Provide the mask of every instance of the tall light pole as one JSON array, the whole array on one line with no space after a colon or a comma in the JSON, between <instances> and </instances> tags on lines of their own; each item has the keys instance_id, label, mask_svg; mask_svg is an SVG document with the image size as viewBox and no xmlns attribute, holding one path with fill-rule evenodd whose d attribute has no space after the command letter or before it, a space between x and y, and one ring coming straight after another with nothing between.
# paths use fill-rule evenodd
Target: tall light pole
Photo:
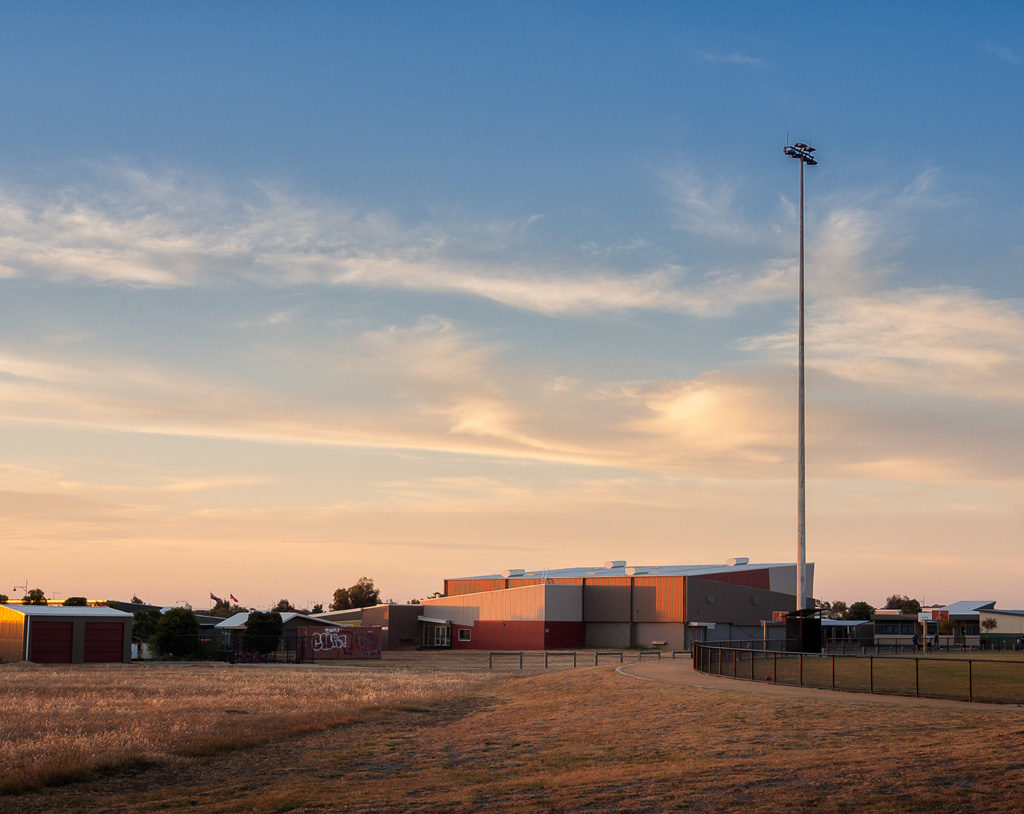
<instances>
[{"instance_id":1,"label":"tall light pole","mask_svg":"<svg viewBox=\"0 0 1024 814\"><path fill-rule=\"evenodd\" d=\"M798 553L797 562L797 610L804 610L807 601L806 578L806 530L805 507L805 385L804 362L804 166L818 164L813 155L815 148L796 141L792 146L785 146L784 151L785 155L798 159L800 164L799 270L798 323L798 503L797 534Z\"/></svg>"}]
</instances>

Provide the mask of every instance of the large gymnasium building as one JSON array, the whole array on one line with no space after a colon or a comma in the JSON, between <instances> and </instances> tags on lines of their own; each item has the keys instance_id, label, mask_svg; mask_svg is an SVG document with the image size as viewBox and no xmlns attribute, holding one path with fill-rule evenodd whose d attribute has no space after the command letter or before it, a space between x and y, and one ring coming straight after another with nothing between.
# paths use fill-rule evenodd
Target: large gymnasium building
<instances>
[{"instance_id":1,"label":"large gymnasium building","mask_svg":"<svg viewBox=\"0 0 1024 814\"><path fill-rule=\"evenodd\" d=\"M329 618L383 625L387 647L415 646L505 650L535 650L585 647L614 648L661 646L684 650L694 641L762 638L764 621L771 621L775 612L795 609L796 564L753 564L741 556L719 565L659 566L630 566L624 561L607 562L601 567L559 569L547 571L506 570L498 574L444 579L444 597L426 600L421 605L385 606L322 615ZM812 594L813 564L807 564L807 589Z\"/></svg>"}]
</instances>

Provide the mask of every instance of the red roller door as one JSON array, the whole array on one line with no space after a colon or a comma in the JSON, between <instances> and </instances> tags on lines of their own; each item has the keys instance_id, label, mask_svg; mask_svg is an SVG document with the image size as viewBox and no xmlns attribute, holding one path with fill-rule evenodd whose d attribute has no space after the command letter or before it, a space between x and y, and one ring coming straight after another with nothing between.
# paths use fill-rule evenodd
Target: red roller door
<instances>
[{"instance_id":1,"label":"red roller door","mask_svg":"<svg viewBox=\"0 0 1024 814\"><path fill-rule=\"evenodd\" d=\"M85 622L85 639L84 662L122 662L124 658L123 648L124 624L120 622Z\"/></svg>"},{"instance_id":2,"label":"red roller door","mask_svg":"<svg viewBox=\"0 0 1024 814\"><path fill-rule=\"evenodd\" d=\"M33 619L30 623L30 660L37 663L72 663L72 654L73 623L69 621L56 622L52 621L38 621Z\"/></svg>"}]
</instances>

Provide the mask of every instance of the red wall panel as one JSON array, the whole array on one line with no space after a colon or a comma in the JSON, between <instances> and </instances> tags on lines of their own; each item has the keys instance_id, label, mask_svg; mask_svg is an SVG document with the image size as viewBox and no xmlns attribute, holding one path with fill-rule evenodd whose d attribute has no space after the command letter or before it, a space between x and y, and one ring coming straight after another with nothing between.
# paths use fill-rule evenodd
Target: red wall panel
<instances>
[{"instance_id":1,"label":"red wall panel","mask_svg":"<svg viewBox=\"0 0 1024 814\"><path fill-rule=\"evenodd\" d=\"M754 570L735 572L728 572L700 575L702 578L722 582L766 590L771 590L769 569L758 569Z\"/></svg>"},{"instance_id":2,"label":"red wall panel","mask_svg":"<svg viewBox=\"0 0 1024 814\"><path fill-rule=\"evenodd\" d=\"M544 621L478 621L472 628L472 640L468 642L458 642L458 625L452 625L452 649L520 650L544 650L545 625Z\"/></svg>"},{"instance_id":3,"label":"red wall panel","mask_svg":"<svg viewBox=\"0 0 1024 814\"><path fill-rule=\"evenodd\" d=\"M583 622L568 622L548 621L546 625L547 632L545 636L545 649L571 649L583 647Z\"/></svg>"},{"instance_id":4,"label":"red wall panel","mask_svg":"<svg viewBox=\"0 0 1024 814\"><path fill-rule=\"evenodd\" d=\"M511 621L502 623L498 621L478 621L473 627L452 624L452 649L501 650L529 650L564 649L582 647L582 639L583 627L581 622L573 622ZM470 629L472 638L470 642L458 641L458 629Z\"/></svg>"}]
</instances>

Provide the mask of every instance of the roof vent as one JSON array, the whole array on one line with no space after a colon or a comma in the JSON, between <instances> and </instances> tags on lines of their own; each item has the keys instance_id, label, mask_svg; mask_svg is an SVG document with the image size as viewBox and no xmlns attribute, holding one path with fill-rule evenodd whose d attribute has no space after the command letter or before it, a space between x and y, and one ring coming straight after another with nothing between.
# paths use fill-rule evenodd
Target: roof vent
<instances>
[{"instance_id":1,"label":"roof vent","mask_svg":"<svg viewBox=\"0 0 1024 814\"><path fill-rule=\"evenodd\" d=\"M604 561L604 568L608 569L617 568L621 568L626 566L626 561L622 560Z\"/></svg>"},{"instance_id":2,"label":"roof vent","mask_svg":"<svg viewBox=\"0 0 1024 814\"><path fill-rule=\"evenodd\" d=\"M749 557L734 557L726 560L726 565L731 566L744 565L749 563Z\"/></svg>"},{"instance_id":3,"label":"roof vent","mask_svg":"<svg viewBox=\"0 0 1024 814\"><path fill-rule=\"evenodd\" d=\"M501 572L502 577L506 578L513 577L520 577L524 575L524 569L506 569Z\"/></svg>"},{"instance_id":4,"label":"roof vent","mask_svg":"<svg viewBox=\"0 0 1024 814\"><path fill-rule=\"evenodd\" d=\"M626 567L625 570L625 574L629 576L640 575L648 573L647 569L635 567Z\"/></svg>"}]
</instances>

